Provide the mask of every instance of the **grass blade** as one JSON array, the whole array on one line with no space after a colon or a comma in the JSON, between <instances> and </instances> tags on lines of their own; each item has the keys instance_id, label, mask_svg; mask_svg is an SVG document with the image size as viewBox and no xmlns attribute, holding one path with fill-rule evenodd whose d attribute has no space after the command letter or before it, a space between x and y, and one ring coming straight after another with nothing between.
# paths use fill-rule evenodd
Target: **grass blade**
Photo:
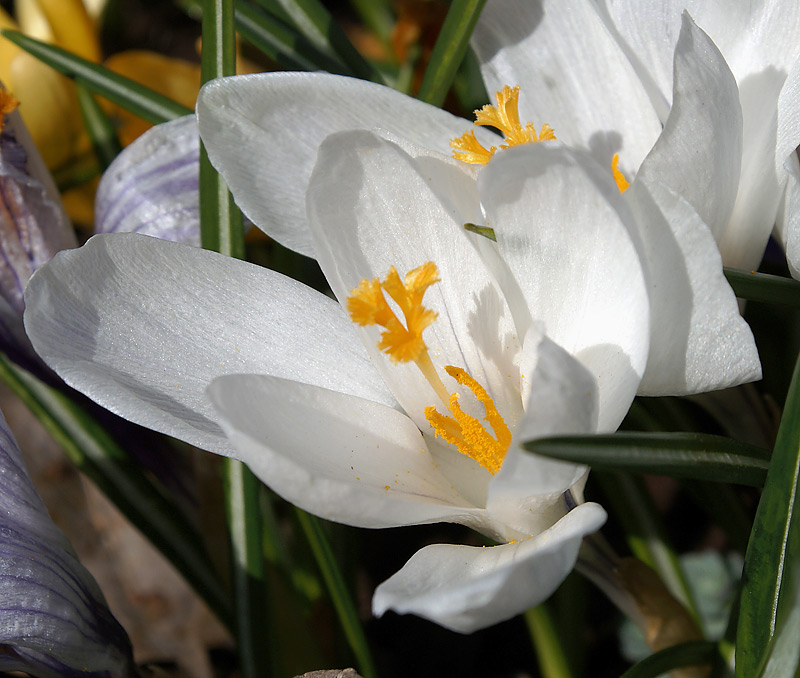
<instances>
[{"instance_id":1,"label":"grass blade","mask_svg":"<svg viewBox=\"0 0 800 678\"><path fill-rule=\"evenodd\" d=\"M723 272L737 297L753 301L777 304L800 308L800 282L790 278L762 273L750 272L726 267Z\"/></svg>"},{"instance_id":2,"label":"grass blade","mask_svg":"<svg viewBox=\"0 0 800 678\"><path fill-rule=\"evenodd\" d=\"M376 672L370 650L351 595L348 589L319 520L301 509L295 508L296 515L310 546L330 595L346 637L356 657L359 672L366 678L375 678Z\"/></svg>"},{"instance_id":3,"label":"grass blade","mask_svg":"<svg viewBox=\"0 0 800 678\"><path fill-rule=\"evenodd\" d=\"M573 678L573 673L570 668L564 649L556 629L551 611L545 602L525 612L524 616L535 648L538 665L543 678Z\"/></svg>"},{"instance_id":4,"label":"grass blade","mask_svg":"<svg viewBox=\"0 0 800 678\"><path fill-rule=\"evenodd\" d=\"M796 364L777 437L769 471L756 515L745 559L736 648L736 678L755 676L769 648L780 631L780 620L788 615L781 609L791 604L792 596L784 591L791 584L797 586L800 554L800 508L796 503L800 486L800 359Z\"/></svg>"},{"instance_id":5,"label":"grass blade","mask_svg":"<svg viewBox=\"0 0 800 678\"><path fill-rule=\"evenodd\" d=\"M468 46L468 43L486 0L453 0L436 43L418 94L418 98L436 106L441 106L450 87Z\"/></svg>"},{"instance_id":6,"label":"grass blade","mask_svg":"<svg viewBox=\"0 0 800 678\"><path fill-rule=\"evenodd\" d=\"M358 51L322 3L317 0L261 0L261 4L269 10L271 5L277 5L285 16L289 16L299 32L318 50L341 63L346 74L367 80L384 83L383 77Z\"/></svg>"},{"instance_id":7,"label":"grass blade","mask_svg":"<svg viewBox=\"0 0 800 678\"><path fill-rule=\"evenodd\" d=\"M156 124L192 113L189 109L143 85L113 72L103 66L93 63L53 45L48 44L12 30L0 31L4 37L61 73L73 79L94 93L102 96L149 122Z\"/></svg>"},{"instance_id":8,"label":"grass blade","mask_svg":"<svg viewBox=\"0 0 800 678\"><path fill-rule=\"evenodd\" d=\"M83 85L77 85L76 90L85 128L91 140L101 171L106 169L121 151L122 148L113 125L92 94Z\"/></svg>"},{"instance_id":9,"label":"grass blade","mask_svg":"<svg viewBox=\"0 0 800 678\"><path fill-rule=\"evenodd\" d=\"M41 382L0 354L0 377L41 422L63 449L74 465L90 479L126 517L178 570L228 628L232 628L232 616L227 597L198 533L180 509L153 484L103 428L67 396Z\"/></svg>"},{"instance_id":10,"label":"grass blade","mask_svg":"<svg viewBox=\"0 0 800 678\"><path fill-rule=\"evenodd\" d=\"M339 63L318 51L294 30L279 19L242 0L234 0L236 29L243 38L270 58L290 70L323 70L333 73L343 73Z\"/></svg>"},{"instance_id":11,"label":"grass blade","mask_svg":"<svg viewBox=\"0 0 800 678\"><path fill-rule=\"evenodd\" d=\"M226 458L224 468L226 513L233 556L233 579L235 624L241 675L247 678L257 678L268 675L271 668L268 643L262 641L268 630L266 569L262 548L262 526L259 496L261 485L252 473L238 461ZM241 215L236 207L224 181L211 165L201 143L200 164L200 210L202 247L234 257L244 258L244 242ZM235 48L232 0L205 0L203 11L201 70L203 82L235 73Z\"/></svg>"},{"instance_id":12,"label":"grass blade","mask_svg":"<svg viewBox=\"0 0 800 678\"><path fill-rule=\"evenodd\" d=\"M769 465L769 451L721 436L696 433L658 433L622 432L616 434L593 436L570 436L540 439L524 443L523 447L529 451L567 461L590 465L598 469L632 471L719 482L727 482L758 486L764 483Z\"/></svg>"}]
</instances>

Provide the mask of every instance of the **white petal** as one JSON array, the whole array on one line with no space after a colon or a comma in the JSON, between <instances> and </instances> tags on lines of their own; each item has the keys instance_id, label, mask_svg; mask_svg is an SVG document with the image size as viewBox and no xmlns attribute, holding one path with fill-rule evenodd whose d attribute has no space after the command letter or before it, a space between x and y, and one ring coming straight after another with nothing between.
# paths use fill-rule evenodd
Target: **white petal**
<instances>
[{"instance_id":1,"label":"white petal","mask_svg":"<svg viewBox=\"0 0 800 678\"><path fill-rule=\"evenodd\" d=\"M373 611L378 617L390 609L402 614L413 613L458 632L469 633L508 619L536 605L552 594L574 565L582 537L598 529L606 519L606 513L598 504L590 503L579 505L548 530L525 541L486 548L438 544L425 547L416 553L401 570L379 586L373 598Z\"/></svg>"},{"instance_id":2,"label":"white petal","mask_svg":"<svg viewBox=\"0 0 800 678\"><path fill-rule=\"evenodd\" d=\"M442 368L450 364L464 369L488 391L503 416L521 412L518 371L514 364L519 348L511 315L500 290L463 229L464 220L474 220L481 216L472 172L455 160L423 154L414 159L394 144L368 132L344 132L327 138L321 148L308 193L308 210L320 264L335 294L343 302L363 278L384 278L393 265L401 275L431 260L437 265L441 281L427 291L423 305L438 313L438 319L424 331L424 339L434 365L438 367L447 389L455 386ZM400 403L423 431L429 428L423 414L425 405L438 405L439 400L414 363L394 363L377 349L378 327L361 329L366 347Z\"/></svg>"},{"instance_id":3,"label":"white petal","mask_svg":"<svg viewBox=\"0 0 800 678\"><path fill-rule=\"evenodd\" d=\"M742 158L742 119L737 86L722 56L708 37L684 13L681 34L675 49L673 105L661 135L636 175L636 181L663 183L691 204L716 237L720 237L729 220L737 194Z\"/></svg>"},{"instance_id":4,"label":"white petal","mask_svg":"<svg viewBox=\"0 0 800 678\"><path fill-rule=\"evenodd\" d=\"M118 415L214 452L231 455L233 450L215 421L216 414L203 392L215 376L243 372L272 374L359 395L390 405L395 403L367 357L341 308L328 298L275 272L196 248L133 234L96 235L82 248L60 254L34 275L26 291L26 329L37 352L66 382Z\"/></svg>"},{"instance_id":5,"label":"white petal","mask_svg":"<svg viewBox=\"0 0 800 678\"><path fill-rule=\"evenodd\" d=\"M787 182L783 199L776 221L776 231L785 251L788 265L792 276L796 279L800 279L800 164L796 155L787 162L791 171L787 172Z\"/></svg>"},{"instance_id":6,"label":"white petal","mask_svg":"<svg viewBox=\"0 0 800 678\"><path fill-rule=\"evenodd\" d=\"M780 176L786 170L785 163L788 157L794 154L800 143L800 60L798 60L792 68L784 84L778 99L777 125L776 170Z\"/></svg>"},{"instance_id":7,"label":"white petal","mask_svg":"<svg viewBox=\"0 0 800 678\"><path fill-rule=\"evenodd\" d=\"M526 411L500 471L490 482L486 506L492 515L520 533L535 534L551 524L567 510L562 495L585 477L588 468L539 456L522 450L518 445L533 439L548 436L591 433L597 430L597 388L594 378L582 364L538 331L534 325L529 331L524 341L522 372L526 385L523 389L527 404Z\"/></svg>"},{"instance_id":8,"label":"white petal","mask_svg":"<svg viewBox=\"0 0 800 678\"><path fill-rule=\"evenodd\" d=\"M190 115L152 128L125 149L106 170L98 187L95 205L95 233L134 232L198 246L200 242L198 177L199 141L195 116Z\"/></svg>"},{"instance_id":9,"label":"white petal","mask_svg":"<svg viewBox=\"0 0 800 678\"><path fill-rule=\"evenodd\" d=\"M420 145L449 154L449 141L471 127L470 122L383 86L361 80L320 73L282 73L252 75L214 80L201 90L197 106L200 133L213 164L223 174L238 204L252 221L280 243L303 254L315 256L306 219L305 194L320 142L331 133L354 129L381 129Z\"/></svg>"},{"instance_id":10,"label":"white petal","mask_svg":"<svg viewBox=\"0 0 800 678\"><path fill-rule=\"evenodd\" d=\"M692 207L680 197L658 182L647 185L637 180L625 194L642 227L642 238L649 276L651 307L651 341L646 372L639 388L640 395L682 395L719 389L757 379L761 377L760 361L750 328L741 316L735 297L723 274L721 258L711 233Z\"/></svg>"},{"instance_id":11,"label":"white petal","mask_svg":"<svg viewBox=\"0 0 800 678\"><path fill-rule=\"evenodd\" d=\"M209 395L222 416L223 426L242 459L259 478L288 501L323 518L355 526L377 528L442 521L479 525L481 511L464 500L440 472L428 451L419 430L406 415L379 403L313 386L274 377L251 375L232 375L216 379L208 390Z\"/></svg>"},{"instance_id":12,"label":"white petal","mask_svg":"<svg viewBox=\"0 0 800 678\"><path fill-rule=\"evenodd\" d=\"M649 344L649 306L644 275L633 240L630 216L609 173L596 165L589 157L554 145L540 143L512 148L496 156L479 177L479 190L487 217L487 224L495 230L498 248L509 265L526 300L533 320L543 322L545 334L584 364L597 381L599 393L598 427L602 432L616 429L627 411L644 372Z\"/></svg>"},{"instance_id":13,"label":"white petal","mask_svg":"<svg viewBox=\"0 0 800 678\"><path fill-rule=\"evenodd\" d=\"M483 11L472 40L489 94L505 85L521 85L520 112L524 121L530 120L537 128L544 123L551 125L560 140L573 147L590 149L601 165L608 166L614 153L620 152L622 169L631 173L636 170L660 132L661 125L645 88L625 55L600 17L595 3L590 0L572 1L568 8L556 0L490 0Z\"/></svg>"}]
</instances>

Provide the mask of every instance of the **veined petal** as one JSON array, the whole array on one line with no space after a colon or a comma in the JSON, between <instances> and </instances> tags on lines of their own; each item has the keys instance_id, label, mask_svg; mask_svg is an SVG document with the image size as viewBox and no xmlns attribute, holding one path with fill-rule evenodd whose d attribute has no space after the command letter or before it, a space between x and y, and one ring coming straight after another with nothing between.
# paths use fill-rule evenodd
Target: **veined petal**
<instances>
[{"instance_id":1,"label":"veined petal","mask_svg":"<svg viewBox=\"0 0 800 678\"><path fill-rule=\"evenodd\" d=\"M543 323L545 334L582 363L598 382L598 430L615 430L629 408L646 365L650 334L649 305L645 277L634 240L636 235L631 216L609 172L605 172L586 155L549 144L535 144L509 149L492 160L479 177L479 190L489 226L495 229L498 248L510 267L530 310L531 319Z\"/></svg>"},{"instance_id":2,"label":"veined petal","mask_svg":"<svg viewBox=\"0 0 800 678\"><path fill-rule=\"evenodd\" d=\"M636 175L636 179L649 185L655 182L662 183L689 202L718 240L729 222L738 189L742 157L742 118L737 85L723 57L705 33L684 12L681 33L674 52L674 85L673 104L661 135Z\"/></svg>"},{"instance_id":3,"label":"veined petal","mask_svg":"<svg viewBox=\"0 0 800 678\"><path fill-rule=\"evenodd\" d=\"M152 128L124 150L106 170L98 187L95 205L95 233L134 232L198 246L200 241L198 176L199 140L195 116L187 116Z\"/></svg>"},{"instance_id":4,"label":"veined petal","mask_svg":"<svg viewBox=\"0 0 800 678\"><path fill-rule=\"evenodd\" d=\"M207 392L222 416L222 424L240 457L261 480L288 501L323 518L359 527L380 528L443 521L457 522L477 526L485 512L469 504L440 472L428 451L419 430L406 415L382 404L322 388L280 378L255 375L232 375L216 379Z\"/></svg>"},{"instance_id":5,"label":"veined petal","mask_svg":"<svg viewBox=\"0 0 800 678\"><path fill-rule=\"evenodd\" d=\"M503 416L521 414L518 369L514 363L519 351L519 340L504 296L463 229L464 218L477 218L480 214L472 171L448 158L422 154L415 159L395 144L369 132L343 132L329 137L322 145L308 191L308 212L320 264L333 290L343 304L362 279L384 278L392 265L403 274L429 261L436 264L440 281L427 290L423 304L439 315L423 335L429 354L447 388L456 386L442 369L449 364L465 370L487 390ZM439 405L439 398L413 362L395 363L377 349L378 331L374 326L360 329L366 348L397 399L422 431L431 430L423 414L425 406ZM516 421L505 420L513 431Z\"/></svg>"},{"instance_id":6,"label":"veined petal","mask_svg":"<svg viewBox=\"0 0 800 678\"><path fill-rule=\"evenodd\" d=\"M379 586L373 598L373 612L379 617L388 610L418 615L458 632L469 633L508 619L536 605L552 594L574 565L582 537L597 530L606 519L606 513L598 504L588 503L579 505L546 531L524 541L486 548L438 544L427 546L416 553L401 570Z\"/></svg>"},{"instance_id":7,"label":"veined petal","mask_svg":"<svg viewBox=\"0 0 800 678\"><path fill-rule=\"evenodd\" d=\"M63 252L34 275L26 291L25 327L37 352L66 382L113 412L135 422L220 454L236 455L216 422L216 414L203 391L216 376L240 372L272 374L358 395L392 406L395 402L371 364L343 310L329 298L275 272L201 249L134 234L96 235L81 249Z\"/></svg>"},{"instance_id":8,"label":"veined petal","mask_svg":"<svg viewBox=\"0 0 800 678\"><path fill-rule=\"evenodd\" d=\"M283 72L218 79L204 86L198 99L197 111L200 133L213 164L224 176L238 204L253 222L281 244L309 256L315 256L306 218L305 194L320 143L328 136L339 131L357 129L381 129L419 145L449 154L449 141L471 127L470 122L383 86L360 80L328 74ZM494 136L485 129L476 133L486 141Z\"/></svg>"},{"instance_id":9,"label":"veined petal","mask_svg":"<svg viewBox=\"0 0 800 678\"><path fill-rule=\"evenodd\" d=\"M590 0L571 1L569 8L554 0L490 0L481 15L471 43L480 61L483 77L489 91L499 90L504 85L520 85L520 118L539 124L547 123L552 126L558 139L570 146L590 150L603 167L609 166L613 153L620 153L622 171L634 173L652 146L661 129L661 123L646 90L628 59L599 15L596 4Z\"/></svg>"},{"instance_id":10,"label":"veined petal","mask_svg":"<svg viewBox=\"0 0 800 678\"><path fill-rule=\"evenodd\" d=\"M127 676L136 674L129 641L123 629L112 615L96 582L80 563L67 539L51 520L26 471L21 455L4 419L0 413L0 566L0 671L21 671L44 678L75 677Z\"/></svg>"},{"instance_id":11,"label":"veined petal","mask_svg":"<svg viewBox=\"0 0 800 678\"><path fill-rule=\"evenodd\" d=\"M642 395L683 395L720 389L761 378L760 361L751 330L740 314L736 299L723 274L721 258L710 231L689 203L660 183L641 183L638 178L625 194L641 226L643 253L648 269L651 306L651 337L647 368L638 392Z\"/></svg>"}]
</instances>

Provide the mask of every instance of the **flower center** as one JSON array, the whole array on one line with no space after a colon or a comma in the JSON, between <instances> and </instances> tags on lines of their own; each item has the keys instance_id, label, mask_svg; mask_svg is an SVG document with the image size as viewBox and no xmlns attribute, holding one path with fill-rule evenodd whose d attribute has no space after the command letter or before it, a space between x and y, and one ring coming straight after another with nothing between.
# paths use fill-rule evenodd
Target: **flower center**
<instances>
[{"instance_id":1,"label":"flower center","mask_svg":"<svg viewBox=\"0 0 800 678\"><path fill-rule=\"evenodd\" d=\"M402 280L393 266L383 282L378 279L362 279L347 299L347 309L352 321L361 326L377 325L384 328L377 347L389 356L392 362L414 362L452 416L443 415L433 406L426 407L423 413L437 435L477 462L493 475L500 469L513 437L488 392L463 369L455 366L445 366L446 373L459 384L468 388L485 410L484 420L491 427L494 437L478 419L464 412L459 403L459 394L448 392L430 358L421 333L438 318L436 313L421 304L427 287L439 281L437 266L431 261L408 272ZM385 297L384 292L397 304L406 323L400 321Z\"/></svg>"},{"instance_id":2,"label":"flower center","mask_svg":"<svg viewBox=\"0 0 800 678\"><path fill-rule=\"evenodd\" d=\"M523 127L520 121L518 110L519 86L512 87L506 86L495 94L497 106L487 104L481 109L474 112L476 117L475 125L496 127L503 135L506 143L499 145L503 149L523 144L556 139L554 132L548 124L543 124L538 135L531 121ZM473 130L469 130L460 137L451 140L450 144L455 158L471 164L487 164L499 147L493 146L487 150L476 138Z\"/></svg>"}]
</instances>

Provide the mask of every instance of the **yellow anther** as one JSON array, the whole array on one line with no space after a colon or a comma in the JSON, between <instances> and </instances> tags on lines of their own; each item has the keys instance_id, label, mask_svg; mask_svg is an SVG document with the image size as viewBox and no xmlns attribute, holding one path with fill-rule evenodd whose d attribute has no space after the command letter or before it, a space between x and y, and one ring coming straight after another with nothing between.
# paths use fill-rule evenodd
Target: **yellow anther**
<instances>
[{"instance_id":1,"label":"yellow anther","mask_svg":"<svg viewBox=\"0 0 800 678\"><path fill-rule=\"evenodd\" d=\"M488 104L481 109L475 111L476 120L474 125L495 127L504 135L505 143L500 145L500 149L518 145L556 139L554 132L548 124L543 124L538 135L531 121L523 127L520 121L518 110L519 86L512 87L506 86L496 94L496 106ZM472 164L487 164L498 148L494 146L487 149L476 139L473 130L469 130L460 137L452 139L450 143L455 158Z\"/></svg>"},{"instance_id":2,"label":"yellow anther","mask_svg":"<svg viewBox=\"0 0 800 678\"><path fill-rule=\"evenodd\" d=\"M421 305L422 299L428 287L439 280L437 267L432 261L408 272L402 282L394 267L391 267L385 281L362 279L357 288L352 289L347 301L347 308L352 321L361 326L378 325L384 328L378 347L395 362L418 361L427 350L421 334L438 316L435 312ZM384 296L384 291L393 299L403 313L405 326L397 317Z\"/></svg>"},{"instance_id":3,"label":"yellow anther","mask_svg":"<svg viewBox=\"0 0 800 678\"><path fill-rule=\"evenodd\" d=\"M617 152L612 158L611 165L612 173L616 183L621 193L624 193L629 187L629 183L618 167L619 163L619 155Z\"/></svg>"},{"instance_id":4,"label":"yellow anther","mask_svg":"<svg viewBox=\"0 0 800 678\"><path fill-rule=\"evenodd\" d=\"M18 108L19 102L12 94L0 86L0 130L2 130L5 122L5 116Z\"/></svg>"},{"instance_id":5,"label":"yellow anther","mask_svg":"<svg viewBox=\"0 0 800 678\"><path fill-rule=\"evenodd\" d=\"M494 433L493 437L479 420L464 412L459 403L457 393L452 394L449 399L448 408L453 417L448 417L440 413L432 406L425 408L425 416L437 435L457 447L459 451L475 460L493 475L497 473L501 467L506 453L511 443L512 435L488 393L476 380L459 367L448 366L444 369L456 382L470 389L478 401L483 405L486 415L483 420L488 423Z\"/></svg>"}]
</instances>

